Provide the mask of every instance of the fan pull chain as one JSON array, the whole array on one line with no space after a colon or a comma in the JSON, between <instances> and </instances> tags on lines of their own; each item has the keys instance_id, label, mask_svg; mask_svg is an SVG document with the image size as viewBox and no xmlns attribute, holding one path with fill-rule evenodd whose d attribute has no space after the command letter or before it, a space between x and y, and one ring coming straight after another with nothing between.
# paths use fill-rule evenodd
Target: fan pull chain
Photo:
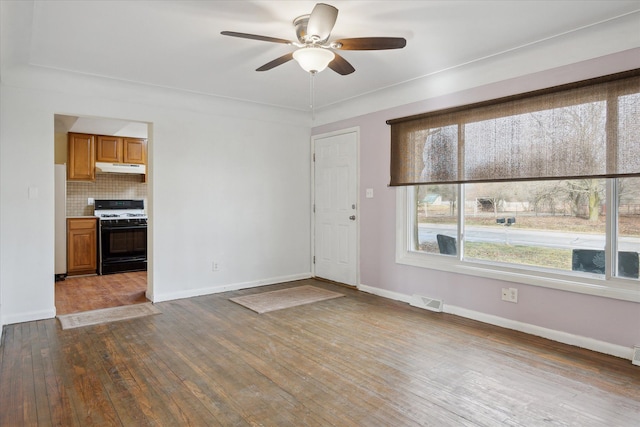
<instances>
[{"instance_id":1,"label":"fan pull chain","mask_svg":"<svg viewBox=\"0 0 640 427\"><path fill-rule=\"evenodd\" d=\"M312 120L315 120L314 102L315 84L315 72L310 72L310 106L312 118Z\"/></svg>"}]
</instances>

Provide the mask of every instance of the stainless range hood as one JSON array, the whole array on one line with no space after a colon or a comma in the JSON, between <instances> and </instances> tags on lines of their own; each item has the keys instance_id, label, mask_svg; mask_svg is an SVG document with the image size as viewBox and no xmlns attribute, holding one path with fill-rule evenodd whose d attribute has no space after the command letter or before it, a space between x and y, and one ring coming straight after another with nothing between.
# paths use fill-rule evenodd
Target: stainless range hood
<instances>
[{"instance_id":1,"label":"stainless range hood","mask_svg":"<svg viewBox=\"0 0 640 427\"><path fill-rule=\"evenodd\" d=\"M146 166L141 164L130 164L118 163L96 162L95 166L96 168L96 173L110 173L133 174L145 174L146 170Z\"/></svg>"}]
</instances>

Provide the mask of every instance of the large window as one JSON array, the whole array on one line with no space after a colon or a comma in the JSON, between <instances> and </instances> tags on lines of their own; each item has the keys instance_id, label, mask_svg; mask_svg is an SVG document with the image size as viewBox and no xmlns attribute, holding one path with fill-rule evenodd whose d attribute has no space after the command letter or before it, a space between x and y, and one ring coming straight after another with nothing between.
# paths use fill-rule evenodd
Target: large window
<instances>
[{"instance_id":1,"label":"large window","mask_svg":"<svg viewBox=\"0 0 640 427\"><path fill-rule=\"evenodd\" d=\"M389 121L392 127L391 186L400 186L398 202L399 234L397 252L398 262L505 279L640 301L640 285L638 262L640 247L640 69L624 74L457 109Z\"/></svg>"},{"instance_id":2,"label":"large window","mask_svg":"<svg viewBox=\"0 0 640 427\"><path fill-rule=\"evenodd\" d=\"M459 244L457 206L464 206L463 258L470 261L485 261L493 263L526 266L585 273L605 276L605 250L607 239L605 180L568 180L558 181L471 184L464 185L464 203L457 198L457 191L441 186L417 186L412 188L416 196L408 207L416 213L412 225L411 246L418 252L458 257ZM616 243L619 261L614 275L638 280L637 252L640 248L640 180L635 177L618 181L612 200L618 200L616 217L618 234ZM588 204L593 198L597 198L595 205ZM439 194L444 188L446 196Z\"/></svg>"}]
</instances>

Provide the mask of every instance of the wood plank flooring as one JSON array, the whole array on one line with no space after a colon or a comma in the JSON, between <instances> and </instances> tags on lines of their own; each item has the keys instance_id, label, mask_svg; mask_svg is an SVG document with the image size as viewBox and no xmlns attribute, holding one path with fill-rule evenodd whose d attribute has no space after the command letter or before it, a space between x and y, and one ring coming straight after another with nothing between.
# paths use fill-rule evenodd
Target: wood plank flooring
<instances>
[{"instance_id":1,"label":"wood plank flooring","mask_svg":"<svg viewBox=\"0 0 640 427\"><path fill-rule=\"evenodd\" d=\"M145 295L147 287L147 271L140 271L105 275L74 277L68 277L65 281L55 282L55 298L56 314L61 315L93 310L148 302Z\"/></svg>"},{"instance_id":2,"label":"wood plank flooring","mask_svg":"<svg viewBox=\"0 0 640 427\"><path fill-rule=\"evenodd\" d=\"M435 313L320 281L308 280L155 304L164 314L120 322L63 331L54 319L5 326L0 356L0 425L131 426L162 425L223 426L541 426L638 426L640 415L640 369L631 362L442 313ZM343 293L345 297L259 315L227 299L232 297L300 285L309 284Z\"/></svg>"}]
</instances>

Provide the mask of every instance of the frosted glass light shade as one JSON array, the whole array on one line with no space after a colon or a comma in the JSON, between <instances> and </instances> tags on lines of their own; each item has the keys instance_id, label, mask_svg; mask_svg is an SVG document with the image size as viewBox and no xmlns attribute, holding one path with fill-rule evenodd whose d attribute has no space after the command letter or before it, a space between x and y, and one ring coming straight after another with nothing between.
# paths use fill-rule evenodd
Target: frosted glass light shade
<instances>
[{"instance_id":1,"label":"frosted glass light shade","mask_svg":"<svg viewBox=\"0 0 640 427\"><path fill-rule=\"evenodd\" d=\"M293 57L305 71L312 73L320 72L326 68L331 61L335 58L335 54L330 50L317 47L307 47L296 50L293 54Z\"/></svg>"}]
</instances>

